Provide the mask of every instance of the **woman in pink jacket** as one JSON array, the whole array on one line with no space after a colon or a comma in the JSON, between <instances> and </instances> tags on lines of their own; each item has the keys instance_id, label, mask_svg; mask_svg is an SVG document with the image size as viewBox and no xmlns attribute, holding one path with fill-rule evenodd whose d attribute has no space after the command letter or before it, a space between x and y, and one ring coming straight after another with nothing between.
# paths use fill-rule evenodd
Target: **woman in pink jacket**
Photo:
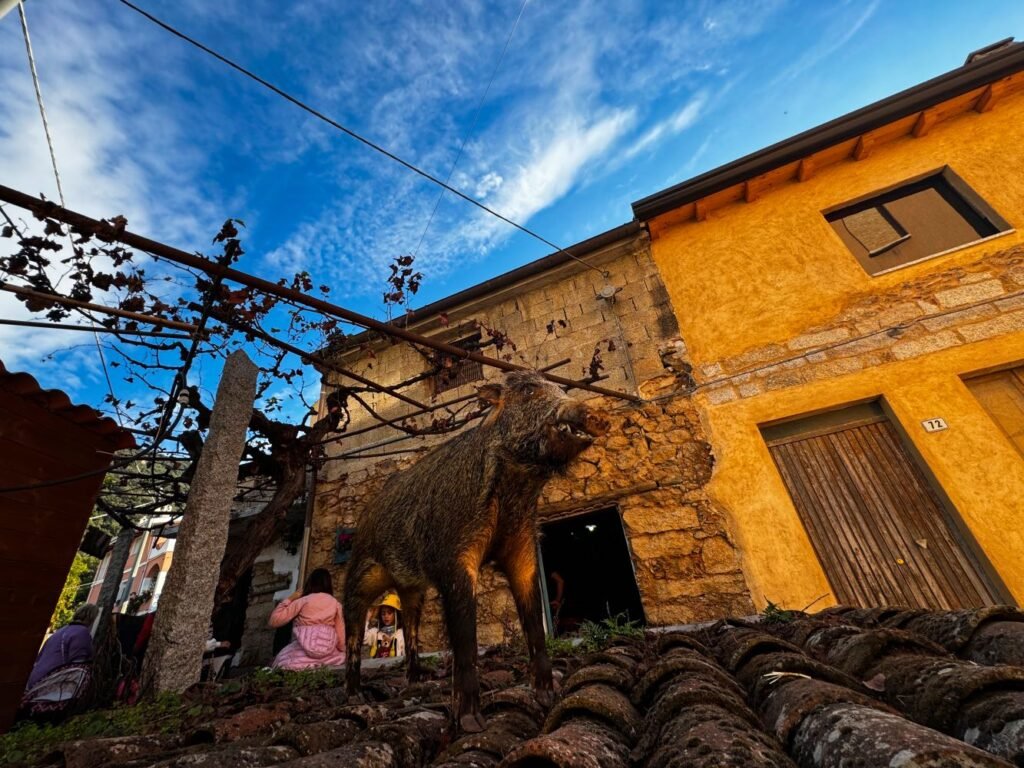
<instances>
[{"instance_id":1,"label":"woman in pink jacket","mask_svg":"<svg viewBox=\"0 0 1024 768\"><path fill-rule=\"evenodd\" d=\"M278 605L270 616L269 626L273 628L281 627L294 619L293 641L279 652L271 667L292 670L298 670L322 666L342 666L345 661L345 637L341 606L334 597L330 573L322 568L313 571L308 577L303 589L296 592Z\"/></svg>"}]
</instances>

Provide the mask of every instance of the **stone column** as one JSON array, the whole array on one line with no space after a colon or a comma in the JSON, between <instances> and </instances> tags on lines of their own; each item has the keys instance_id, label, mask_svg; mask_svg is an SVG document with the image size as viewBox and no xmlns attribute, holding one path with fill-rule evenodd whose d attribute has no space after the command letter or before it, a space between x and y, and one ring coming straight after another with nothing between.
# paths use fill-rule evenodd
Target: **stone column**
<instances>
[{"instance_id":1,"label":"stone column","mask_svg":"<svg viewBox=\"0 0 1024 768\"><path fill-rule=\"evenodd\" d=\"M237 476L255 396L257 368L241 350L230 355L225 363L211 417L209 433L197 466L175 545L175 554L160 601L143 669L143 689L147 694L182 691L199 680L202 657L212 615L214 594L226 545L230 512L237 485Z\"/></svg>"}]
</instances>

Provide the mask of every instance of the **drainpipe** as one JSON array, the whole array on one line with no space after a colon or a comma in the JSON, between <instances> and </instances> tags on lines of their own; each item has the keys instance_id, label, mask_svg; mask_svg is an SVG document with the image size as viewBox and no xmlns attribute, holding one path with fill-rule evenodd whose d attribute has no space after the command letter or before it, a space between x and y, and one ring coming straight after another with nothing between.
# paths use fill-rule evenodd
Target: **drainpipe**
<instances>
[{"instance_id":1,"label":"drainpipe","mask_svg":"<svg viewBox=\"0 0 1024 768\"><path fill-rule=\"evenodd\" d=\"M597 294L598 299L603 301L614 321L620 346L625 362L627 375L635 391L639 394L639 383L636 378L626 337L618 315L615 310L616 294L623 289L607 282Z\"/></svg>"},{"instance_id":2,"label":"drainpipe","mask_svg":"<svg viewBox=\"0 0 1024 768\"><path fill-rule=\"evenodd\" d=\"M312 519L315 504L316 482L316 471L314 467L307 472L306 491L307 495L305 520L301 545L300 558L296 588L304 583L308 561L308 552L311 535Z\"/></svg>"}]
</instances>

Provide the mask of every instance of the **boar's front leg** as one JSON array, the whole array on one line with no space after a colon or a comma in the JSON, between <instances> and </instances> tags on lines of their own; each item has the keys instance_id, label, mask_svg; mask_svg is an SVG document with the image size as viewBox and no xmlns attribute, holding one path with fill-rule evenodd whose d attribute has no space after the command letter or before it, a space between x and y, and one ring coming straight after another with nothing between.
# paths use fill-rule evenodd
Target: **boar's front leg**
<instances>
[{"instance_id":1,"label":"boar's front leg","mask_svg":"<svg viewBox=\"0 0 1024 768\"><path fill-rule=\"evenodd\" d=\"M476 630L477 626L475 587L476 573L471 573L459 565L451 568L451 575L437 585L441 596L447 630L452 649L454 665L454 692L456 699L456 717L462 732L480 732L487 726L480 710L479 684L476 669L478 651Z\"/></svg>"},{"instance_id":2,"label":"boar's front leg","mask_svg":"<svg viewBox=\"0 0 1024 768\"><path fill-rule=\"evenodd\" d=\"M359 692L361 683L361 654L365 631L366 616L373 600L390 587L392 582L386 570L372 559L354 554L348 566L344 587L343 609L346 637L346 682L349 695L353 695Z\"/></svg>"},{"instance_id":3,"label":"boar's front leg","mask_svg":"<svg viewBox=\"0 0 1024 768\"><path fill-rule=\"evenodd\" d=\"M538 577L539 573L535 538L531 529L527 527L510 538L499 558L498 563L508 579L510 588L527 642L537 699L543 706L549 706L554 702L552 668L547 653L543 621L543 611Z\"/></svg>"}]
</instances>

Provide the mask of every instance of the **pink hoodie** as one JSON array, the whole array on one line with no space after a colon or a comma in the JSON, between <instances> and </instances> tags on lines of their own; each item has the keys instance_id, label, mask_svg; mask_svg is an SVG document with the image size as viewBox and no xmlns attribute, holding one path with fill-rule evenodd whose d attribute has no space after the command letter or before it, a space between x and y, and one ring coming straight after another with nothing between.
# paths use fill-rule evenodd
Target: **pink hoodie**
<instances>
[{"instance_id":1,"label":"pink hoodie","mask_svg":"<svg viewBox=\"0 0 1024 768\"><path fill-rule=\"evenodd\" d=\"M269 626L275 628L283 626L294 619L299 626L318 625L334 625L337 634L339 651L345 649L345 634L341 606L334 597L326 593L313 593L295 600L285 599L273 611L268 622Z\"/></svg>"}]
</instances>

